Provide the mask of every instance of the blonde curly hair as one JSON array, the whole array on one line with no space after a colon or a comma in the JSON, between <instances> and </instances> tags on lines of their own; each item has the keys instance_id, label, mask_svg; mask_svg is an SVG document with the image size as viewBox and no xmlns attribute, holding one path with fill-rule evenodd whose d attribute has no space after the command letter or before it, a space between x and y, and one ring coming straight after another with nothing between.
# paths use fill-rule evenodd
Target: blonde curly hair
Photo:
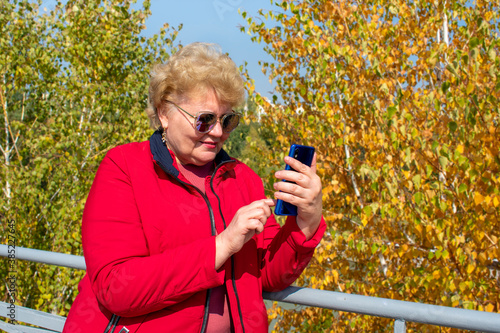
<instances>
[{"instance_id":1,"label":"blonde curly hair","mask_svg":"<svg viewBox=\"0 0 500 333\"><path fill-rule=\"evenodd\" d=\"M220 102L235 107L241 104L244 100L245 95L243 79L237 67L230 57L223 53L218 45L198 42L187 45L176 53L165 64L158 64L153 67L150 74L148 105L146 112L150 121L150 126L155 130L162 126L158 115L164 108L162 107L165 100L175 100L179 103L195 97L203 96L209 89L213 89Z\"/></svg>"}]
</instances>

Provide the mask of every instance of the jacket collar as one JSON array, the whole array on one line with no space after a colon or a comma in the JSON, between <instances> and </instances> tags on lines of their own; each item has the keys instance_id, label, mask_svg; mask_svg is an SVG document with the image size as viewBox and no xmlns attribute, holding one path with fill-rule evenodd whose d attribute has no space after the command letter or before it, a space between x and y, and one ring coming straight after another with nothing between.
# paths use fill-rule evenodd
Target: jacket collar
<instances>
[{"instance_id":1,"label":"jacket collar","mask_svg":"<svg viewBox=\"0 0 500 333\"><path fill-rule=\"evenodd\" d=\"M179 174L179 170L175 168L173 160L173 156L162 140L162 131L157 129L150 138L150 147L153 159L166 173L178 178ZM227 153L222 149L216 156L214 161L216 165L216 167L227 162L233 161Z\"/></svg>"}]
</instances>

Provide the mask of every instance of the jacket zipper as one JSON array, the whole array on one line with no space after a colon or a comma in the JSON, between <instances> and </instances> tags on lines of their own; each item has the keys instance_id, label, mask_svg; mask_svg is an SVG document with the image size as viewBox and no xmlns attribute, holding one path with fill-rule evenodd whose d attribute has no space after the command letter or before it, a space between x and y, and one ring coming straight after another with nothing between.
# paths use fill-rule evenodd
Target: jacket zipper
<instances>
[{"instance_id":1,"label":"jacket zipper","mask_svg":"<svg viewBox=\"0 0 500 333\"><path fill-rule=\"evenodd\" d=\"M213 211L208 198L202 191L195 186L191 184L185 182L181 180L177 177L173 177L182 184L186 186L194 188L203 198L206 204L208 209L211 222L211 228L212 236L216 235L215 219ZM245 332L244 324L242 314L237 288L236 286L234 258L235 257L231 256L231 277L233 289L235 293L236 298L239 317L243 332ZM221 207L221 202L219 197L215 191L213 185L213 181L217 172L223 164L234 163L233 159L228 161L225 161L216 166L212 174L210 182L210 187L213 193L216 197L218 201L219 212L221 216L223 222L224 230L227 227ZM200 333L204 333L208 322L209 308L210 299L211 293L211 289L208 289L205 304L204 314L203 321ZM160 166L163 170L167 170L160 161L156 161Z\"/></svg>"},{"instance_id":2,"label":"jacket zipper","mask_svg":"<svg viewBox=\"0 0 500 333\"><path fill-rule=\"evenodd\" d=\"M105 329L104 333L112 333L114 332L119 320L120 320L120 316L118 316L114 314L112 314L112 316L106 328Z\"/></svg>"},{"instance_id":3,"label":"jacket zipper","mask_svg":"<svg viewBox=\"0 0 500 333\"><path fill-rule=\"evenodd\" d=\"M208 208L211 225L211 231L212 237L216 235L215 219L214 215L213 210L208 199L204 193L194 185L187 183L174 176L175 179L180 183L186 186L194 189L201 195L205 202ZM202 325L200 333L205 333L208 321L209 312L209 308L211 293L211 289L208 289L207 292L204 308L204 313ZM156 161L160 166L164 170L169 170L164 167L160 161ZM215 174L217 167L212 175L212 179Z\"/></svg>"},{"instance_id":4,"label":"jacket zipper","mask_svg":"<svg viewBox=\"0 0 500 333\"><path fill-rule=\"evenodd\" d=\"M193 187L204 199L207 205L211 222L211 230L212 236L216 236L216 231L214 214L212 208L208 199L205 194L195 186L184 182L179 179L178 179L181 183L185 184L185 185ZM207 292L205 303L203 320L202 325L200 332L201 333L205 333L208 322L209 312L209 307L212 289L208 289Z\"/></svg>"},{"instance_id":5,"label":"jacket zipper","mask_svg":"<svg viewBox=\"0 0 500 333\"><path fill-rule=\"evenodd\" d=\"M245 330L244 323L243 321L242 312L239 299L239 296L236 285L235 273L235 269L234 256L231 256L231 277L233 289L235 293L237 304L238 312L243 333ZM216 197L218 201L219 212L223 222L224 230L227 227L224 216L222 212L221 201L219 197L215 191L213 186L213 182L216 171L224 164L233 162L235 161L226 161L219 164L214 171L210 183L210 187L213 193Z\"/></svg>"}]
</instances>

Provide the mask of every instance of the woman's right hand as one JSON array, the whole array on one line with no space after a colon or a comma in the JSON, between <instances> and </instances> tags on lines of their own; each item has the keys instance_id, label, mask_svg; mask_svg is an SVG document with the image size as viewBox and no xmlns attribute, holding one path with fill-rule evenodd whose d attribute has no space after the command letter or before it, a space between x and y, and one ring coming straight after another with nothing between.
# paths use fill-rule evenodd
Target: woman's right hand
<instances>
[{"instance_id":1,"label":"woman's right hand","mask_svg":"<svg viewBox=\"0 0 500 333\"><path fill-rule=\"evenodd\" d=\"M245 243L251 239L256 234L258 234L263 231L268 218L272 214L271 207L275 205L274 200L270 199L262 199L253 202L246 206L241 207L236 213L231 222L223 232L216 236L216 252L215 269L219 269L224 264L226 260L241 249Z\"/></svg>"}]
</instances>

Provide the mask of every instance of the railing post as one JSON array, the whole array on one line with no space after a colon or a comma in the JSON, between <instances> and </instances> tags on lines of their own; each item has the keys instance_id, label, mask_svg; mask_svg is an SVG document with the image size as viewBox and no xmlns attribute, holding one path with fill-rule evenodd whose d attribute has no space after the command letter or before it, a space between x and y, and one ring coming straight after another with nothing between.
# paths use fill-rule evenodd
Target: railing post
<instances>
[{"instance_id":1,"label":"railing post","mask_svg":"<svg viewBox=\"0 0 500 333\"><path fill-rule=\"evenodd\" d=\"M394 324L394 333L405 333L406 331L406 327L405 320L399 319L395 319Z\"/></svg>"}]
</instances>

